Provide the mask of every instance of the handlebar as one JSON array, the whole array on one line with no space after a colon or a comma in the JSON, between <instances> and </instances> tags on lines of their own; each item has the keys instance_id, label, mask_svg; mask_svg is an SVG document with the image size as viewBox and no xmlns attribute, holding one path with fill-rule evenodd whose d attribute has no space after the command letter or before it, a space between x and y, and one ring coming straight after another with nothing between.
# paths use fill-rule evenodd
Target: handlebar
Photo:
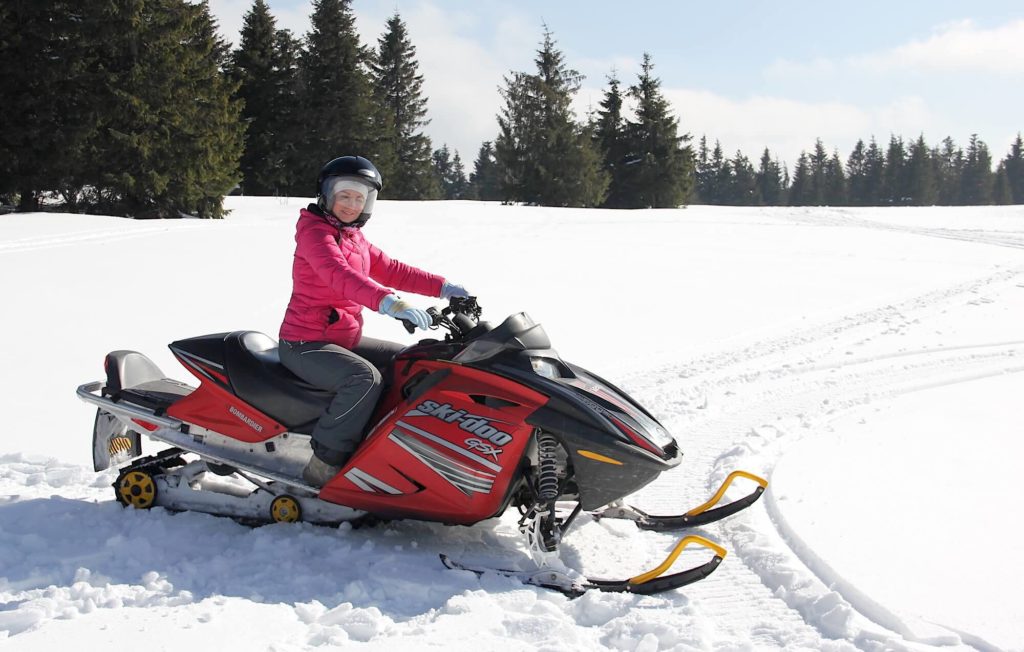
<instances>
[{"instance_id":1,"label":"handlebar","mask_svg":"<svg viewBox=\"0 0 1024 652\"><path fill-rule=\"evenodd\" d=\"M474 296L468 297L454 297L449 300L449 305L440 309L433 306L425 310L432 317L431 331L443 327L449 332L446 336L446 340L457 339L463 339L479 322L483 310ZM405 328L410 334L415 333L416 325L408 319L401 319Z\"/></svg>"}]
</instances>

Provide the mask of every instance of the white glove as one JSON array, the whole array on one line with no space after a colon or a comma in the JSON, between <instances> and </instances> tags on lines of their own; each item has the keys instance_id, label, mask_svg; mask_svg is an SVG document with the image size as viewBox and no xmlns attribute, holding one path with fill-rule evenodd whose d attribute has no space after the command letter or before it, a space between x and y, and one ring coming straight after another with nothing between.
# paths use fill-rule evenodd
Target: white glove
<instances>
[{"instance_id":1,"label":"white glove","mask_svg":"<svg viewBox=\"0 0 1024 652\"><path fill-rule=\"evenodd\" d=\"M382 299L379 305L378 312L401 320L407 320L411 322L421 329L426 330L432 325L433 321L432 317L425 311L414 307L394 294L389 294Z\"/></svg>"},{"instance_id":2,"label":"white glove","mask_svg":"<svg viewBox=\"0 0 1024 652\"><path fill-rule=\"evenodd\" d=\"M445 281L444 282L441 291L440 298L447 300L456 297L466 298L470 296L467 290L463 286Z\"/></svg>"}]
</instances>

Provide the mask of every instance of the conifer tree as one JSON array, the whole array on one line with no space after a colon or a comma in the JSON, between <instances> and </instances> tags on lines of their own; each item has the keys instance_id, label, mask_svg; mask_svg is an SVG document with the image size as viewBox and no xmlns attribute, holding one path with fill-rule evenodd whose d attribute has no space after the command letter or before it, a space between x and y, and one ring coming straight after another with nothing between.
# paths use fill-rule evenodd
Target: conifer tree
<instances>
[{"instance_id":1,"label":"conifer tree","mask_svg":"<svg viewBox=\"0 0 1024 652\"><path fill-rule=\"evenodd\" d=\"M792 181L789 191L789 204L793 206L804 206L813 204L814 196L814 191L812 187L812 166L810 158L805 150L801 152L793 172Z\"/></svg>"},{"instance_id":2,"label":"conifer tree","mask_svg":"<svg viewBox=\"0 0 1024 652\"><path fill-rule=\"evenodd\" d=\"M824 205L839 206L848 205L847 183L842 163L836 149L825 164L823 180L824 180L823 193Z\"/></svg>"},{"instance_id":3,"label":"conifer tree","mask_svg":"<svg viewBox=\"0 0 1024 652\"><path fill-rule=\"evenodd\" d=\"M724 203L724 199L727 186L726 182L730 173L721 143L716 139L709 163L704 173L705 177L707 197L707 203L715 205Z\"/></svg>"},{"instance_id":4,"label":"conifer tree","mask_svg":"<svg viewBox=\"0 0 1024 652\"><path fill-rule=\"evenodd\" d=\"M1011 195L1011 203L1016 204L1024 204L1024 143L1019 132L1011 146L1010 151L1007 156L1003 161L1005 172L1007 179L1006 181Z\"/></svg>"},{"instance_id":5,"label":"conifer tree","mask_svg":"<svg viewBox=\"0 0 1024 652\"><path fill-rule=\"evenodd\" d=\"M485 141L481 146L474 164L474 170L469 176L469 183L468 198L489 201L499 200L502 198L499 172L495 158L493 144L489 141Z\"/></svg>"},{"instance_id":6,"label":"conifer tree","mask_svg":"<svg viewBox=\"0 0 1024 652\"><path fill-rule=\"evenodd\" d=\"M998 205L1008 205L1014 203L1008 175L1006 168L1005 160L999 163L995 175L993 198L993 202Z\"/></svg>"},{"instance_id":7,"label":"conifer tree","mask_svg":"<svg viewBox=\"0 0 1024 652\"><path fill-rule=\"evenodd\" d=\"M906 149L902 138L892 134L886 153L883 179L883 201L889 205L902 205L907 203L906 187Z\"/></svg>"},{"instance_id":8,"label":"conifer tree","mask_svg":"<svg viewBox=\"0 0 1024 652\"><path fill-rule=\"evenodd\" d=\"M297 87L297 71L295 65L295 43L288 31L278 30L265 0L254 0L253 5L244 18L239 47L232 54L231 75L239 85L237 95L243 101L242 118L246 125L245 147L241 162L243 193L257 195L270 195L284 193L290 185L292 154L298 133L293 109L295 105L293 94Z\"/></svg>"},{"instance_id":9,"label":"conifer tree","mask_svg":"<svg viewBox=\"0 0 1024 652\"><path fill-rule=\"evenodd\" d=\"M387 196L396 199L435 199L442 194L432 167L431 140L422 132L427 123L427 100L422 94L423 76L419 73L415 47L410 41L405 23L396 12L387 22L386 31L379 39L376 60L372 66L375 98L378 104L385 113L388 130L383 135L383 146L393 151L394 165Z\"/></svg>"},{"instance_id":10,"label":"conifer tree","mask_svg":"<svg viewBox=\"0 0 1024 652\"><path fill-rule=\"evenodd\" d=\"M608 77L609 86L599 104L600 108L593 126L595 141L603 156L603 167L609 178L608 193L603 205L609 208L620 208L626 206L628 193L626 173L631 161L625 130L626 123L622 113L623 109L623 98L620 88L620 82L614 70Z\"/></svg>"},{"instance_id":11,"label":"conifer tree","mask_svg":"<svg viewBox=\"0 0 1024 652\"><path fill-rule=\"evenodd\" d=\"M578 91L582 75L566 66L563 53L556 48L552 33L545 28L543 41L535 59L537 74L533 75L517 72L505 77L505 87L500 91L506 103L498 117L499 135L495 142L495 154L502 178L503 195L508 199L534 204L556 206L595 206L604 201L609 178L602 169L602 158L588 129L578 124L572 114L571 107L572 96Z\"/></svg>"},{"instance_id":12,"label":"conifer tree","mask_svg":"<svg viewBox=\"0 0 1024 652\"><path fill-rule=\"evenodd\" d=\"M222 198L240 179L238 164L243 148L243 125L239 118L240 103L232 97L236 88L223 71L228 59L228 46L218 36L206 2L196 5L180 0L148 0L144 3L118 3L110 15L107 28L119 37L103 39L103 60L109 75L105 110L91 146L96 156L96 173L87 185L98 189L100 210L123 214L159 217L193 214L203 217L222 217Z\"/></svg>"},{"instance_id":13,"label":"conifer tree","mask_svg":"<svg viewBox=\"0 0 1024 652\"><path fill-rule=\"evenodd\" d=\"M846 167L849 204L856 206L866 206L866 177L867 173L866 150L863 140L859 139L847 160Z\"/></svg>"},{"instance_id":14,"label":"conifer tree","mask_svg":"<svg viewBox=\"0 0 1024 652\"><path fill-rule=\"evenodd\" d=\"M689 201L693 188L693 172L692 153L688 145L689 134L678 134L678 120L671 114L668 102L661 91L661 81L652 74L654 65L649 54L645 52L637 84L630 87L628 95L636 101L635 113L636 119L628 123L630 148L638 162L630 167L629 182L631 189L630 205L636 207L676 207Z\"/></svg>"},{"instance_id":15,"label":"conifer tree","mask_svg":"<svg viewBox=\"0 0 1024 652\"><path fill-rule=\"evenodd\" d=\"M82 172L93 164L86 147L96 127L100 111L96 91L108 82L97 69L97 37L104 22L104 12L94 3L53 0L48 2L0 2L0 76L3 100L0 109L0 194L11 200L17 198L19 211L35 211L40 207L40 194L46 191L62 191L67 199L74 200L73 188L82 186Z\"/></svg>"},{"instance_id":16,"label":"conifer tree","mask_svg":"<svg viewBox=\"0 0 1024 652\"><path fill-rule=\"evenodd\" d=\"M942 142L941 148L933 152L933 157L935 161L938 184L938 203L942 205L956 205L960 203L961 180L963 168L963 152L955 143L952 138L947 136Z\"/></svg>"},{"instance_id":17,"label":"conifer tree","mask_svg":"<svg viewBox=\"0 0 1024 652\"><path fill-rule=\"evenodd\" d=\"M938 188L935 178L935 166L931 156L931 152L926 143L922 133L910 146L906 177L908 186L906 192L910 204L920 206L934 205L938 200Z\"/></svg>"},{"instance_id":18,"label":"conifer tree","mask_svg":"<svg viewBox=\"0 0 1024 652\"><path fill-rule=\"evenodd\" d=\"M810 165L809 194L806 199L807 205L824 205L826 202L826 168L828 160L828 156L824 145L820 138L816 140L814 152L810 156L809 161Z\"/></svg>"},{"instance_id":19,"label":"conifer tree","mask_svg":"<svg viewBox=\"0 0 1024 652\"><path fill-rule=\"evenodd\" d=\"M863 191L864 205L873 206L882 205L885 188L886 160L882 151L873 135L865 155L864 184Z\"/></svg>"},{"instance_id":20,"label":"conifer tree","mask_svg":"<svg viewBox=\"0 0 1024 652\"><path fill-rule=\"evenodd\" d=\"M771 206L782 204L784 189L782 175L778 159L773 160L767 146L762 153L756 179L757 193L763 204Z\"/></svg>"},{"instance_id":21,"label":"conifer tree","mask_svg":"<svg viewBox=\"0 0 1024 652\"><path fill-rule=\"evenodd\" d=\"M386 189L390 182L389 155L379 143L380 120L373 101L367 66L373 56L360 42L349 0L314 0L310 32L306 35L305 46L299 57L299 68L302 81L300 122L304 125L304 137L300 151L308 170L318 170L323 163L341 155L361 155L373 161L384 176Z\"/></svg>"},{"instance_id":22,"label":"conifer tree","mask_svg":"<svg viewBox=\"0 0 1024 652\"><path fill-rule=\"evenodd\" d=\"M695 191L697 201L704 204L711 204L711 191L713 184L713 171L711 165L710 151L708 147L707 139L706 135L702 135L699 141L694 163Z\"/></svg>"},{"instance_id":23,"label":"conifer tree","mask_svg":"<svg viewBox=\"0 0 1024 652\"><path fill-rule=\"evenodd\" d=\"M758 191L757 176L752 165L747 157L739 150L731 161L732 175L729 194L729 203L735 205L750 206L762 204Z\"/></svg>"},{"instance_id":24,"label":"conifer tree","mask_svg":"<svg viewBox=\"0 0 1024 652\"><path fill-rule=\"evenodd\" d=\"M464 199L466 194L468 183L460 156L456 150L453 155L446 144L432 153L432 166L441 190L441 198L449 200Z\"/></svg>"},{"instance_id":25,"label":"conifer tree","mask_svg":"<svg viewBox=\"0 0 1024 652\"><path fill-rule=\"evenodd\" d=\"M965 156L961 181L961 202L965 205L984 205L993 203L993 195L994 177L992 171L991 157L987 145L974 133L970 140Z\"/></svg>"}]
</instances>

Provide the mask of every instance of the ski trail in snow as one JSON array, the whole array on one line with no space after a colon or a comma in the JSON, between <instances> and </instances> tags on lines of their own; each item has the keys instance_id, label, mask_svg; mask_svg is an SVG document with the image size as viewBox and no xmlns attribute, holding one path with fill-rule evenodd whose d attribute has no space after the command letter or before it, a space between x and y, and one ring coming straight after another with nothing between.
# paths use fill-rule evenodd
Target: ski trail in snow
<instances>
[{"instance_id":1,"label":"ski trail in snow","mask_svg":"<svg viewBox=\"0 0 1024 652\"><path fill-rule=\"evenodd\" d=\"M174 233L202 228L200 225L178 225L171 227L164 225L157 227L127 228L109 229L101 231L91 231L80 233L26 238L18 239L0 243L0 254L39 250L56 247L96 243L105 243L138 238L161 233Z\"/></svg>"},{"instance_id":2,"label":"ski trail in snow","mask_svg":"<svg viewBox=\"0 0 1024 652\"><path fill-rule=\"evenodd\" d=\"M621 384L666 421L686 454L683 464L634 496L637 506L659 512L676 512L701 502L736 468L770 475L775 465L797 441L812 436L829 421L851 409L902 394L1002 374L1024 372L1024 340L985 342L911 350L882 349L870 354L853 355L856 346L914 327L977 294L994 294L1017 287L1024 268L1015 268L847 317L730 351L723 351L648 375L637 374ZM832 569L789 524L769 488L761 506L706 529L729 543L736 556L705 581L711 593L699 602L711 621L725 623L730 637L775 646L821 647L825 643L848 643L860 649L917 649L921 646L986 650L998 649L977 635L937 624L909 623ZM745 486L729 493L735 498L751 489ZM707 478L706 486L693 486L697 478ZM795 617L804 627L792 625Z\"/></svg>"},{"instance_id":3,"label":"ski trail in snow","mask_svg":"<svg viewBox=\"0 0 1024 652\"><path fill-rule=\"evenodd\" d=\"M937 228L895 224L875 221L857 216L847 209L836 208L830 209L808 211L803 214L793 213L784 214L783 218L799 223L823 226L835 226L904 233L923 236L957 240L967 242L1013 248L1024 249L1024 235L1018 232L1003 231Z\"/></svg>"}]
</instances>

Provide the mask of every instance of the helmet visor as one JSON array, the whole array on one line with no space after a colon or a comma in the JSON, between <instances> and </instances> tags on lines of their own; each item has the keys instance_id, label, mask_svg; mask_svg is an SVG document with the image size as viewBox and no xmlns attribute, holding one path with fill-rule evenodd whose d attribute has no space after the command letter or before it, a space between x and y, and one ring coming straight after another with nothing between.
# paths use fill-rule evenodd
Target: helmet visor
<instances>
[{"instance_id":1,"label":"helmet visor","mask_svg":"<svg viewBox=\"0 0 1024 652\"><path fill-rule=\"evenodd\" d=\"M321 189L321 194L324 198L326 207L330 210L334 205L338 195L344 192L341 196L347 201L357 201L356 192L363 197L362 214L369 216L372 212L378 190L357 176L332 176L324 180Z\"/></svg>"}]
</instances>

